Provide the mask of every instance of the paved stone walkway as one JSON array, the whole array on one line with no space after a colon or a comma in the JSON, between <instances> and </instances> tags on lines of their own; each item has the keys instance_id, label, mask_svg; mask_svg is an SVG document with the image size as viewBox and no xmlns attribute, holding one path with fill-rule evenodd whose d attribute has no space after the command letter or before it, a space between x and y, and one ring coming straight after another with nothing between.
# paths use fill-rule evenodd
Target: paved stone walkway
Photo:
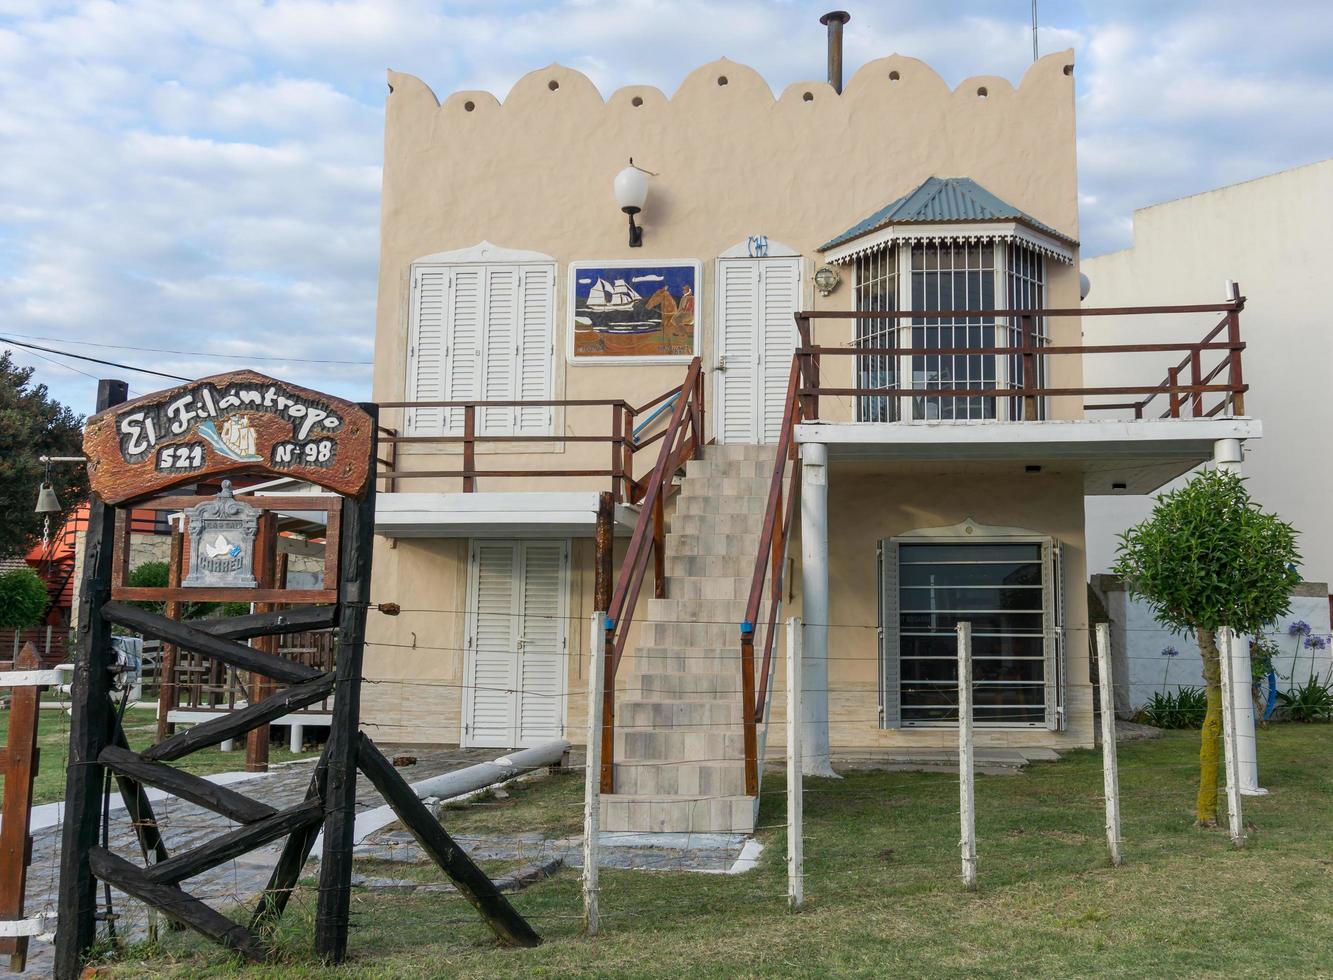
<instances>
[{"instance_id":1,"label":"paved stone walkway","mask_svg":"<svg viewBox=\"0 0 1333 980\"><path fill-rule=\"evenodd\" d=\"M223 911L235 903L250 906L267 883L284 840L273 843L182 883L188 893ZM172 797L152 804L170 854L182 853L240 826L214 813ZM33 852L25 904L29 915L56 910L61 832L58 825L34 832ZM274 767L272 772L229 785L235 790L281 810L304 799L316 760L313 755L310 760ZM418 762L399 770L410 783L496 758L501 750L381 745L386 755L414 755ZM146 907L113 889L112 893L119 934L140 937L146 935L148 919ZM112 850L141 866L144 862L124 809L110 811L110 837ZM53 946L36 940L30 946L28 973L35 976L50 973ZM385 803L366 779L358 778L358 812ZM237 752L237 763L243 766L244 754Z\"/></svg>"}]
</instances>

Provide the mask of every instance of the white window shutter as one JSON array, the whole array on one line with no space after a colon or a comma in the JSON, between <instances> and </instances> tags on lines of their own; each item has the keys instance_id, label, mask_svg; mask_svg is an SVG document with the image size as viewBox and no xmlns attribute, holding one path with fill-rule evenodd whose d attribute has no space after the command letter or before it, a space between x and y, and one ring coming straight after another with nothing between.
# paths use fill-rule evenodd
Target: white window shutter
<instances>
[{"instance_id":1,"label":"white window shutter","mask_svg":"<svg viewBox=\"0 0 1333 980\"><path fill-rule=\"evenodd\" d=\"M448 311L448 270L439 266L418 268L413 272L409 340L408 375L408 401L440 401L445 399L446 322ZM413 408L408 412L407 429L409 434L432 435L442 432L445 414L444 408Z\"/></svg>"},{"instance_id":2,"label":"white window shutter","mask_svg":"<svg viewBox=\"0 0 1333 980\"><path fill-rule=\"evenodd\" d=\"M548 401L552 399L553 385L554 266L534 266L523 269L519 297L519 328L516 359L517 380L516 399L528 401ZM553 414L550 406L519 407L514 415L517 434L545 434L551 431Z\"/></svg>"},{"instance_id":3,"label":"white window shutter","mask_svg":"<svg viewBox=\"0 0 1333 980\"><path fill-rule=\"evenodd\" d=\"M480 396L480 375L485 297L485 268L478 266L459 266L452 269L447 326L447 348L444 368L445 400L456 401L477 400ZM462 435L464 410L457 407L446 412L446 428L449 435Z\"/></svg>"},{"instance_id":4,"label":"white window shutter","mask_svg":"<svg viewBox=\"0 0 1333 980\"><path fill-rule=\"evenodd\" d=\"M518 332L519 269L515 266L488 266L485 274L486 288L480 398L490 401L512 401L516 399L516 351ZM514 408L502 406L482 409L477 420L477 434L482 435L507 435L513 432Z\"/></svg>"},{"instance_id":5,"label":"white window shutter","mask_svg":"<svg viewBox=\"0 0 1333 980\"><path fill-rule=\"evenodd\" d=\"M745 444L756 442L757 390L756 382L759 298L758 264L750 260L730 261L719 261L720 318L719 367L722 404L720 430L721 442Z\"/></svg>"},{"instance_id":6,"label":"white window shutter","mask_svg":"<svg viewBox=\"0 0 1333 980\"><path fill-rule=\"evenodd\" d=\"M519 664L518 745L532 745L562 736L564 680L565 640L564 603L566 544L557 542L527 542L522 545L521 601L521 654Z\"/></svg>"},{"instance_id":7,"label":"white window shutter","mask_svg":"<svg viewBox=\"0 0 1333 980\"><path fill-rule=\"evenodd\" d=\"M759 415L760 441L770 444L777 443L781 430L791 362L797 339L794 315L799 307L800 258L762 260L759 300L760 306L760 338L759 393L761 404Z\"/></svg>"},{"instance_id":8,"label":"white window shutter","mask_svg":"<svg viewBox=\"0 0 1333 980\"><path fill-rule=\"evenodd\" d=\"M885 541L880 544L880 583L879 616L883 703L883 727L902 728L901 716L900 611L899 577L900 547L897 542Z\"/></svg>"},{"instance_id":9,"label":"white window shutter","mask_svg":"<svg viewBox=\"0 0 1333 980\"><path fill-rule=\"evenodd\" d=\"M473 590L472 669L468 682L467 742L473 746L513 747L516 743L516 711L518 680L519 598L518 579L520 559L519 546L512 542L478 540L473 543Z\"/></svg>"}]
</instances>

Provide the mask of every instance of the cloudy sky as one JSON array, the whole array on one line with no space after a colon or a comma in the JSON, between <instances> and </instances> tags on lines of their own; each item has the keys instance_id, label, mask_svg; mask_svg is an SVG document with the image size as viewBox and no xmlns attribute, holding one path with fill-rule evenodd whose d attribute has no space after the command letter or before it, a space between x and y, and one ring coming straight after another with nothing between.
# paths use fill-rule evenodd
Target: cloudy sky
<instances>
[{"instance_id":1,"label":"cloudy sky","mask_svg":"<svg viewBox=\"0 0 1333 980\"><path fill-rule=\"evenodd\" d=\"M483 88L503 97L519 75L557 60L586 72L605 94L626 83L653 83L670 93L691 68L722 55L755 66L778 92L789 82L824 77L824 41L816 17L831 5L788 0L317 0L0 0L0 335L192 378L244 365L353 397L367 397L372 341L385 68L415 73L442 95L459 88ZM1083 244L1087 256L1126 246L1133 208L1333 156L1333 8L1326 2L1041 1L1039 47L1077 49ZM973 74L1001 74L1017 82L1031 57L1030 0L848 0L847 75L865 61L897 51L929 61L952 85ZM64 358L15 352L58 396L83 412L91 408L97 376L122 376L141 394L171 382Z\"/></svg>"}]
</instances>

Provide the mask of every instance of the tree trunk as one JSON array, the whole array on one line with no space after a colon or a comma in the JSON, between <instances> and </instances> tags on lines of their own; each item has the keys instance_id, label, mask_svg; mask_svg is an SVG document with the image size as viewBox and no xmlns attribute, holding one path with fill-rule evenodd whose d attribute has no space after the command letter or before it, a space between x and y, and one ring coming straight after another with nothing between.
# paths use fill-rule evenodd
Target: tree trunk
<instances>
[{"instance_id":1,"label":"tree trunk","mask_svg":"<svg viewBox=\"0 0 1333 980\"><path fill-rule=\"evenodd\" d=\"M1200 761L1200 780L1196 803L1196 825L1200 827L1215 827L1217 823L1218 791L1221 750L1222 722L1222 701L1220 656L1213 631L1200 629L1198 635L1207 700L1207 709L1201 732Z\"/></svg>"}]
</instances>

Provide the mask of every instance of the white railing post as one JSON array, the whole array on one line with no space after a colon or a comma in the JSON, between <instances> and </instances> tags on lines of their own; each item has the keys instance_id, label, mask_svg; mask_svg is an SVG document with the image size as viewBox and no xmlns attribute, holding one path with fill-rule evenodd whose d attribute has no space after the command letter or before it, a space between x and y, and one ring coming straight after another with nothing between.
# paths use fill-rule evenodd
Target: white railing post
<instances>
[{"instance_id":1,"label":"white railing post","mask_svg":"<svg viewBox=\"0 0 1333 980\"><path fill-rule=\"evenodd\" d=\"M1096 643L1098 662L1098 674L1102 731L1107 844L1112 865L1119 866L1122 862L1118 770L1112 665L1109 628L1108 623L1097 623L1096 628Z\"/></svg>"},{"instance_id":2,"label":"white railing post","mask_svg":"<svg viewBox=\"0 0 1333 980\"><path fill-rule=\"evenodd\" d=\"M969 622L959 622L957 626L960 804L962 876L965 887L974 891L977 886L977 854L975 832L972 685L971 626Z\"/></svg>"},{"instance_id":3,"label":"white railing post","mask_svg":"<svg viewBox=\"0 0 1333 980\"><path fill-rule=\"evenodd\" d=\"M1218 652L1221 670L1221 688L1223 732L1224 767L1226 783L1229 829L1230 835L1236 846L1243 847L1245 840L1241 799L1239 756L1236 743L1237 737L1234 699L1235 679L1233 675L1233 646L1238 640L1230 628L1224 627L1216 632L1220 648Z\"/></svg>"},{"instance_id":4,"label":"white railing post","mask_svg":"<svg viewBox=\"0 0 1333 980\"><path fill-rule=\"evenodd\" d=\"M788 893L789 907L795 911L803 907L803 801L801 731L802 655L802 620L793 617L787 620L787 648L786 671L787 697L787 824L788 846Z\"/></svg>"},{"instance_id":5,"label":"white railing post","mask_svg":"<svg viewBox=\"0 0 1333 980\"><path fill-rule=\"evenodd\" d=\"M584 928L585 935L596 936L599 928L599 896L598 873L600 825L600 781L602 746L601 711L604 691L605 613L599 610L591 617L587 718L588 729L586 746L583 869Z\"/></svg>"}]
</instances>

